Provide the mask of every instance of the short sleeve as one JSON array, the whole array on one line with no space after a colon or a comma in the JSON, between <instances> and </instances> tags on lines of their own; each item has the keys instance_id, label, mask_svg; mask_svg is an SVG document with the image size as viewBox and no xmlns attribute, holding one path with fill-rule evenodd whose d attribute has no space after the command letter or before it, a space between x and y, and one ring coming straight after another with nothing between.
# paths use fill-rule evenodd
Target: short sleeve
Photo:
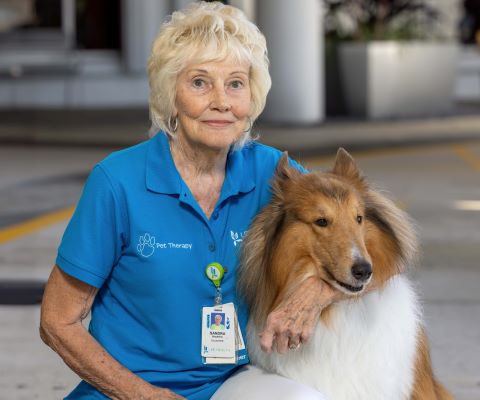
<instances>
[{"instance_id":1,"label":"short sleeve","mask_svg":"<svg viewBox=\"0 0 480 400\"><path fill-rule=\"evenodd\" d=\"M301 172L301 173L305 173L304 174L309 172L305 167L293 159L289 157L289 165L295 168Z\"/></svg>"},{"instance_id":2,"label":"short sleeve","mask_svg":"<svg viewBox=\"0 0 480 400\"><path fill-rule=\"evenodd\" d=\"M66 273L86 283L98 288L102 286L120 257L123 246L124 233L120 203L116 197L112 183L101 165L97 165L93 170L87 180L75 211L64 233L57 255L56 264Z\"/></svg>"}]
</instances>

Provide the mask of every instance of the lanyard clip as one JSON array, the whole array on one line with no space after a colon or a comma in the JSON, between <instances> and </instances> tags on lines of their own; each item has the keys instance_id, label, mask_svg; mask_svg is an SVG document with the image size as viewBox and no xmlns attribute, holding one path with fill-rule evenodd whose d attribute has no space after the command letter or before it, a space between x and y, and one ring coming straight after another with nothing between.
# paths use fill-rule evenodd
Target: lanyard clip
<instances>
[{"instance_id":1,"label":"lanyard clip","mask_svg":"<svg viewBox=\"0 0 480 400\"><path fill-rule=\"evenodd\" d=\"M205 271L207 277L214 285L216 289L215 298L215 305L219 305L222 304L222 299L221 282L225 272L225 268L221 264L217 262L213 262L208 264Z\"/></svg>"},{"instance_id":2,"label":"lanyard clip","mask_svg":"<svg viewBox=\"0 0 480 400\"><path fill-rule=\"evenodd\" d=\"M220 288L221 281L224 275L225 270L221 264L217 262L213 262L209 264L208 264L206 268L205 272L209 280L214 284L216 288Z\"/></svg>"},{"instance_id":3,"label":"lanyard clip","mask_svg":"<svg viewBox=\"0 0 480 400\"><path fill-rule=\"evenodd\" d=\"M221 287L217 287L216 290L214 304L215 306L223 304L222 303L222 294Z\"/></svg>"}]
</instances>

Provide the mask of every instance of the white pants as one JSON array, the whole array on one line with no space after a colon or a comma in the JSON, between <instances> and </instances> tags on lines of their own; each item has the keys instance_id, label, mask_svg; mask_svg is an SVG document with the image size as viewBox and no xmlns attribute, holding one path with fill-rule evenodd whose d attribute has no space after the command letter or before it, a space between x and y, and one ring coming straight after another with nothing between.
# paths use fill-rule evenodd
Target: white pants
<instances>
[{"instance_id":1,"label":"white pants","mask_svg":"<svg viewBox=\"0 0 480 400\"><path fill-rule=\"evenodd\" d=\"M210 400L264 400L268 399L283 400L326 400L322 394L313 388L293 381L281 376L267 372L255 366L249 365L241 368L222 384Z\"/></svg>"}]
</instances>

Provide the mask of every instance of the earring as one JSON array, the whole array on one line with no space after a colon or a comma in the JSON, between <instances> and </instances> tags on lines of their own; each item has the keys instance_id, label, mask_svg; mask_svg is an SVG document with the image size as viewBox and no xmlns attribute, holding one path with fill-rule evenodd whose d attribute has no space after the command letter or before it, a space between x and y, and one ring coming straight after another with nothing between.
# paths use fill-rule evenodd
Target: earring
<instances>
[{"instance_id":1,"label":"earring","mask_svg":"<svg viewBox=\"0 0 480 400\"><path fill-rule=\"evenodd\" d=\"M176 131L178 127L178 117L173 118L173 123L174 125L172 127L172 117L170 117L167 121L167 127L171 133L177 132Z\"/></svg>"}]
</instances>

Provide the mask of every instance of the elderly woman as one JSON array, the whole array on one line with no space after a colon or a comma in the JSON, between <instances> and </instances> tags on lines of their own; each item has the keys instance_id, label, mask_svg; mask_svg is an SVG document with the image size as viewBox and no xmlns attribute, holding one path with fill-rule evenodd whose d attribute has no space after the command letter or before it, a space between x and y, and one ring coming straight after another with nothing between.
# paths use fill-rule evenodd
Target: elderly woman
<instances>
[{"instance_id":1,"label":"elderly woman","mask_svg":"<svg viewBox=\"0 0 480 400\"><path fill-rule=\"evenodd\" d=\"M222 294L221 304L234 303L240 332L245 334L248 312L235 294L236 270L241 240L254 216L270 199L269 183L282 152L252 141L250 134L253 123L263 109L270 84L265 38L238 9L218 3L196 3L184 12L175 12L170 21L163 25L154 43L148 69L150 84L150 111L155 135L148 141L111 155L96 166L87 181L76 210L64 234L43 300L40 332L42 338L83 380L66 399L112 398L117 399L256 399L322 399L321 395L312 389L249 366L247 352L240 348L233 363L219 363L202 355L202 307L214 306L214 298ZM269 316L262 338L264 351L292 351L308 338L318 317L320 295L327 304L334 296L334 292L315 277L300 283L297 292ZM212 263L223 266L225 273L218 290L206 275L205 268ZM81 323L91 310L91 319L88 332Z\"/></svg>"}]
</instances>

